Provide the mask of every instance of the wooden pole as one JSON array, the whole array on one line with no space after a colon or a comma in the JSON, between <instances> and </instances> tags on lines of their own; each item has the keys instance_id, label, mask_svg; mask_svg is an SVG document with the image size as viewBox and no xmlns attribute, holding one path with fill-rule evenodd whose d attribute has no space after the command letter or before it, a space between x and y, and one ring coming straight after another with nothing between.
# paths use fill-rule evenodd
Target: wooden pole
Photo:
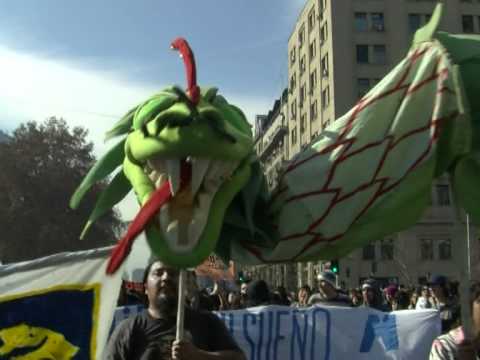
<instances>
[{"instance_id":1,"label":"wooden pole","mask_svg":"<svg viewBox=\"0 0 480 360\"><path fill-rule=\"evenodd\" d=\"M184 322L185 304L186 282L186 277L187 273L185 269L181 269L179 276L178 299L177 317L176 328L176 340L180 341L184 339Z\"/></svg>"},{"instance_id":2,"label":"wooden pole","mask_svg":"<svg viewBox=\"0 0 480 360\"><path fill-rule=\"evenodd\" d=\"M473 335L473 326L470 302L471 271L471 246L469 217L467 213L466 218L466 238L464 244L463 258L465 261L461 264L462 268L462 275L460 283L460 299L462 322L464 330L465 336L468 339L472 339Z\"/></svg>"}]
</instances>

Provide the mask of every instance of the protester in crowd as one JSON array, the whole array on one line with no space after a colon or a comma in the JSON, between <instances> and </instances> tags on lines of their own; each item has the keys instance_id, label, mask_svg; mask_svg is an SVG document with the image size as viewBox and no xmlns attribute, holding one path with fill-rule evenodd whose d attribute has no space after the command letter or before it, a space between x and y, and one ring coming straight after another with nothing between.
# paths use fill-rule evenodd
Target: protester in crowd
<instances>
[{"instance_id":1,"label":"protester in crowd","mask_svg":"<svg viewBox=\"0 0 480 360\"><path fill-rule=\"evenodd\" d=\"M308 301L308 305L319 304L325 305L344 306L351 306L351 302L347 295L344 294L339 291L336 286L336 276L333 272L328 271L317 274L319 275L317 277L319 292L311 295Z\"/></svg>"},{"instance_id":2,"label":"protester in crowd","mask_svg":"<svg viewBox=\"0 0 480 360\"><path fill-rule=\"evenodd\" d=\"M246 282L242 282L240 285L240 297L241 307L243 308L247 307L248 297L247 298L247 293L248 283Z\"/></svg>"},{"instance_id":3,"label":"protester in crowd","mask_svg":"<svg viewBox=\"0 0 480 360\"><path fill-rule=\"evenodd\" d=\"M408 292L405 290L398 290L395 295L391 301L391 309L392 311L405 310L409 308L410 297Z\"/></svg>"},{"instance_id":4,"label":"protester in crowd","mask_svg":"<svg viewBox=\"0 0 480 360\"><path fill-rule=\"evenodd\" d=\"M429 284L432 291L432 308L437 309L440 313L440 317L442 324L442 333L448 332L451 328L458 315L458 305L455 300L456 299L451 298L449 293L447 289L447 280L445 276L439 275L433 275Z\"/></svg>"},{"instance_id":5,"label":"protester in crowd","mask_svg":"<svg viewBox=\"0 0 480 360\"><path fill-rule=\"evenodd\" d=\"M246 282L242 282L240 286L240 292L242 295L246 295L247 293L248 283Z\"/></svg>"},{"instance_id":6,"label":"protester in crowd","mask_svg":"<svg viewBox=\"0 0 480 360\"><path fill-rule=\"evenodd\" d=\"M213 304L213 310L216 311L220 311L227 310L228 308L227 294L225 289L224 288L224 287L219 285L218 282L215 282L214 285L212 292L210 293L210 297Z\"/></svg>"},{"instance_id":7,"label":"protester in crowd","mask_svg":"<svg viewBox=\"0 0 480 360\"><path fill-rule=\"evenodd\" d=\"M187 300L187 304L191 309L199 311L215 311L215 306L210 295L207 290L208 289L202 289L197 292L194 295L188 302Z\"/></svg>"},{"instance_id":8,"label":"protester in crowd","mask_svg":"<svg viewBox=\"0 0 480 360\"><path fill-rule=\"evenodd\" d=\"M362 297L361 292L359 289L355 288L351 288L350 290L349 288L349 295L350 301L353 307L357 307L362 305Z\"/></svg>"},{"instance_id":9,"label":"protester in crowd","mask_svg":"<svg viewBox=\"0 0 480 360\"><path fill-rule=\"evenodd\" d=\"M186 279L186 305L190 307L191 309L199 311L201 310L206 311L212 311L216 310L213 302L210 295L206 289L199 289L197 282L196 275L194 271L188 271Z\"/></svg>"},{"instance_id":10,"label":"protester in crowd","mask_svg":"<svg viewBox=\"0 0 480 360\"><path fill-rule=\"evenodd\" d=\"M178 278L178 270L167 266L160 261L155 261L148 266L145 272L144 279L145 292L147 300L147 310L122 322L115 330L108 344L106 359L111 360L141 360L166 359L171 358L179 360L212 359L226 359L244 360L245 356L238 346L221 320L215 315L209 312L196 311L185 307L185 340L175 342L177 304Z\"/></svg>"},{"instance_id":11,"label":"protester in crowd","mask_svg":"<svg viewBox=\"0 0 480 360\"><path fill-rule=\"evenodd\" d=\"M363 306L373 308L382 311L388 311L388 307L385 304L378 284L374 279L369 279L364 282L362 286L362 290Z\"/></svg>"},{"instance_id":12,"label":"protester in crowd","mask_svg":"<svg viewBox=\"0 0 480 360\"><path fill-rule=\"evenodd\" d=\"M429 360L480 360L480 284L477 283L472 286L470 293L470 301L472 312L473 333L471 338L467 340L464 328L461 326L456 328L441 336L434 340L431 350Z\"/></svg>"},{"instance_id":13,"label":"protester in crowd","mask_svg":"<svg viewBox=\"0 0 480 360\"><path fill-rule=\"evenodd\" d=\"M256 280L249 283L247 289L247 307L251 307L270 304L271 299L271 295L267 283L263 280Z\"/></svg>"},{"instance_id":14,"label":"protester in crowd","mask_svg":"<svg viewBox=\"0 0 480 360\"><path fill-rule=\"evenodd\" d=\"M230 292L228 295L227 302L228 300L228 306L229 310L237 310L242 308L241 297L240 293L236 292Z\"/></svg>"},{"instance_id":15,"label":"protester in crowd","mask_svg":"<svg viewBox=\"0 0 480 360\"><path fill-rule=\"evenodd\" d=\"M410 298L408 308L409 309L413 310L416 309L417 302L419 297L418 298L418 293L415 291L413 291L410 296Z\"/></svg>"},{"instance_id":16,"label":"protester in crowd","mask_svg":"<svg viewBox=\"0 0 480 360\"><path fill-rule=\"evenodd\" d=\"M309 286L307 285L303 285L299 290L297 296L297 302L291 304L295 307L307 307L308 305L308 301L311 295L311 290Z\"/></svg>"},{"instance_id":17,"label":"protester in crowd","mask_svg":"<svg viewBox=\"0 0 480 360\"><path fill-rule=\"evenodd\" d=\"M426 285L422 286L421 295L417 300L416 309L429 309L433 307L432 300L429 287Z\"/></svg>"},{"instance_id":18,"label":"protester in crowd","mask_svg":"<svg viewBox=\"0 0 480 360\"><path fill-rule=\"evenodd\" d=\"M385 290L385 300L388 310L394 310L393 308L393 304L395 301L395 306L396 308L398 304L396 296L397 296L398 290L397 286L393 284L390 284Z\"/></svg>"},{"instance_id":19,"label":"protester in crowd","mask_svg":"<svg viewBox=\"0 0 480 360\"><path fill-rule=\"evenodd\" d=\"M290 306L291 303L288 297L286 289L282 286L278 286L274 292L274 296L275 294L278 298L278 300L277 304L280 305L286 306Z\"/></svg>"}]
</instances>

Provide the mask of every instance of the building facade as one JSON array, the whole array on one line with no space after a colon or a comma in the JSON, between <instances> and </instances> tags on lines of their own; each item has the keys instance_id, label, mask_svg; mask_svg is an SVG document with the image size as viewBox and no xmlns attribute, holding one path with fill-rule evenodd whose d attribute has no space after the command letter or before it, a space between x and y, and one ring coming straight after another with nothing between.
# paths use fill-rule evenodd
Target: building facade
<instances>
[{"instance_id":1,"label":"building facade","mask_svg":"<svg viewBox=\"0 0 480 360\"><path fill-rule=\"evenodd\" d=\"M281 106L274 105L273 113L279 108L282 115L282 146L278 146L276 137L269 135L257 135L257 152L264 166L270 186L275 187L277 170L273 170L276 157L282 157L282 161L290 159L315 138L322 131L346 112L398 62L406 55L415 31L428 21L437 2L430 0L308 0L298 18L288 42L288 95L282 94ZM451 190L447 178L442 178L435 183L432 189L432 203L421 220L412 228L385 239L380 239L340 260L339 273L339 283L349 287L357 286L365 277L375 277L382 281L415 284L423 282L432 274L441 273L457 281L462 277L463 247L467 234L466 214L457 214L452 202ZM445 9L439 29L455 33L480 33L480 0L444 0ZM326 268L329 264L310 263L282 269L283 273L295 274L297 280L286 283L279 269L265 268L256 274L267 279L271 278L284 281L284 285L315 285L316 274ZM472 240L472 263L477 263L479 259L479 242L475 229L470 226L467 231ZM263 121L262 134L273 133L274 123L280 121L273 119ZM272 147L278 149L273 158L267 150ZM474 274L480 274L480 269L474 266Z\"/></svg>"}]
</instances>

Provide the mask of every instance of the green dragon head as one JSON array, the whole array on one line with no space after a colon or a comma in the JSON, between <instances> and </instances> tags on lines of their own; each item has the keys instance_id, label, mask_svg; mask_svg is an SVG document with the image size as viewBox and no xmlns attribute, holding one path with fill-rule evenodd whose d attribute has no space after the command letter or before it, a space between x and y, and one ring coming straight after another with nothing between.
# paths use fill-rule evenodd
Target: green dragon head
<instances>
[{"instance_id":1,"label":"green dragon head","mask_svg":"<svg viewBox=\"0 0 480 360\"><path fill-rule=\"evenodd\" d=\"M172 43L172 47L180 52L186 66L188 85L186 92L177 87L165 89L129 111L107 134L107 139L119 136L125 137L92 168L72 197L71 206L75 209L86 191L96 182L104 178L121 166L123 171L117 173L100 197L82 236L92 223L117 203L133 188L141 207L125 236L114 249L108 271L112 272L116 270L130 250L133 239L145 229L148 242L154 254L167 264L178 267L195 266L204 260L216 247L226 210L235 195L246 183L250 176L249 156L253 148L251 128L241 110L230 104L212 88L200 90L196 85L195 64L192 52L184 39L179 38Z\"/></svg>"}]
</instances>

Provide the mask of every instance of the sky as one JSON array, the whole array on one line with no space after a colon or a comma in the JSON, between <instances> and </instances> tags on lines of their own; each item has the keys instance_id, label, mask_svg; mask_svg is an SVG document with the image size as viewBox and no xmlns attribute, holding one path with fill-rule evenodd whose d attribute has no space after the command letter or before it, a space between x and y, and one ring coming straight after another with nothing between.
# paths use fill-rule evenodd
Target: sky
<instances>
[{"instance_id":1,"label":"sky","mask_svg":"<svg viewBox=\"0 0 480 360\"><path fill-rule=\"evenodd\" d=\"M187 38L194 52L197 65L197 78L200 86L216 86L228 101L241 107L252 123L256 114L267 113L288 83L287 44L298 15L304 4L304 0L201 0L177 0L173 1L151 0L85 0L81 1L47 0L0 1L0 130L9 133L20 124L29 120L42 121L51 116L63 117L70 126L83 126L89 130L89 140L93 141L95 154L100 157L112 144L103 142L103 134L129 109L158 90L173 84L186 85L183 63L176 53L170 50L170 41L179 36Z\"/></svg>"}]
</instances>

